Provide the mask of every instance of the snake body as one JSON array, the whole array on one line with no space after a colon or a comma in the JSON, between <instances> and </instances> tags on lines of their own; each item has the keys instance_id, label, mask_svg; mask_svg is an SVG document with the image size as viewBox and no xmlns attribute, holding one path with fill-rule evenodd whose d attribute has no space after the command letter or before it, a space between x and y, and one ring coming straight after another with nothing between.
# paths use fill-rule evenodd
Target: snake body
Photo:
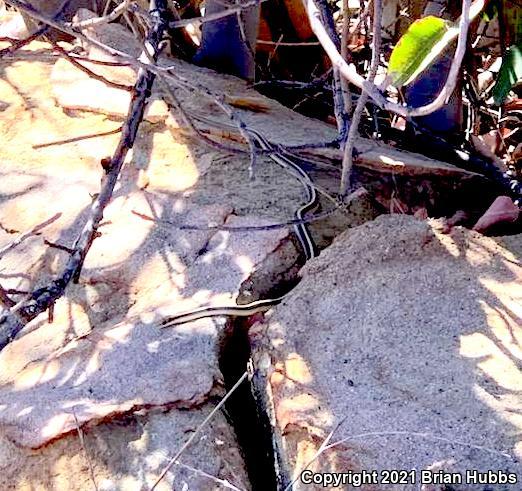
<instances>
[{"instance_id":1,"label":"snake body","mask_svg":"<svg viewBox=\"0 0 522 491\"><path fill-rule=\"evenodd\" d=\"M318 252L314 242L303 219L305 214L315 209L318 205L318 196L312 181L308 175L297 163L293 161L289 152L282 151L274 147L265 137L255 130L247 129L249 133L261 150L265 151L273 161L296 176L303 185L306 191L307 201L295 211L295 217L298 221L293 227L307 260L317 256ZM171 327L207 317L220 316L250 316L256 313L265 312L282 301L286 295L280 297L260 300L243 305L220 307L203 307L165 318L161 323L161 327Z\"/></svg>"}]
</instances>

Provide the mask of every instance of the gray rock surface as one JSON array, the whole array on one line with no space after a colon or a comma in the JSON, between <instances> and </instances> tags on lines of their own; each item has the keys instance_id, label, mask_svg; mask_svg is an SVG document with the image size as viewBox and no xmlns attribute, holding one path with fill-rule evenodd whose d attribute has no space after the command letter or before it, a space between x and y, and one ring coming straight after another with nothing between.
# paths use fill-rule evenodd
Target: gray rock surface
<instances>
[{"instance_id":1,"label":"gray rock surface","mask_svg":"<svg viewBox=\"0 0 522 491\"><path fill-rule=\"evenodd\" d=\"M93 478L99 491L118 491L150 489L165 466L180 448L180 443L184 442L208 415L212 407L210 403L198 408L194 408L189 411L165 410L134 413L117 418L100 425L84 428L82 432L83 445L75 430L70 436L59 439L38 450L20 448L4 437L0 435L0 485L2 490L67 490L82 491L94 489ZM180 461L157 487L158 491L170 491L174 489L221 491L235 486L243 491L249 489L248 479L245 473L232 428L222 414L218 413L182 455Z\"/></svg>"},{"instance_id":2,"label":"gray rock surface","mask_svg":"<svg viewBox=\"0 0 522 491\"><path fill-rule=\"evenodd\" d=\"M0 355L0 460L2 489L32 489L36 481L44 489L87 489L91 481L87 456L92 462L95 480L110 489L133 489L150 485L163 466L215 405L214 396L223 394L217 356L224 334L221 323L207 319L172 330L160 330L155 326L160 317L196 307L255 299L296 271L296 248L284 229L244 234L228 232L179 230L176 225L258 225L290 220L303 199L299 183L266 158L258 158L255 182L248 179L248 157L207 148L186 134L178 114L165 114L163 107L140 127L139 138L127 161L100 230L101 236L93 244L78 284L72 285L55 307L53 323L43 316L34 320ZM51 63L42 58L37 61L3 62L0 95L3 106L0 130L2 136L0 194L0 248L34 226L56 215L56 220L0 260L0 281L3 287L19 290L14 300L24 299L24 292L45 285L63 269L70 248L85 220L102 174L99 161L113 153L127 100L115 98L102 82L65 95L67 76L74 75L66 62ZM247 109L237 109L243 120L273 140L294 144L334 138L335 129L297 114L255 93L245 82L165 57L160 62L176 66L175 74L238 99L260 98L267 109L263 115ZM183 455L188 465L248 490L246 474L232 431L223 415L218 414L201 438L213 444L195 447ZM197 92L173 87L187 109L214 119L229 122L213 101ZM426 159L388 156L389 147L371 148L374 163L433 171L439 164ZM307 393L278 408L280 419L293 414L304 405L313 413L313 397ZM117 25L90 33L106 40L123 41L123 47L134 53L139 47L112 31ZM299 348L287 360L285 370L295 372L298 382L304 361ZM200 474L188 489L216 489L223 484ZM184 478L170 472L164 488L183 487ZM320 439L334 419L325 409L323 425L313 438ZM114 79L133 84L133 72L122 70ZM78 425L86 434L86 449L79 448ZM48 49L46 43L31 43L27 50ZM319 329L315 349L326 344ZM322 308L330 296L320 293L318 305ZM89 106L89 93L93 91L100 97ZM142 219L133 212L149 215L153 220ZM291 418L287 429L300 427ZM459 172L444 163L443 171ZM232 141L238 135L226 130ZM57 94L56 83L63 82Z\"/></svg>"},{"instance_id":3,"label":"gray rock surface","mask_svg":"<svg viewBox=\"0 0 522 491\"><path fill-rule=\"evenodd\" d=\"M367 490L407 490L442 491L442 485L420 487L420 471L428 469L464 473L468 470L517 472L519 482L522 477L520 428L522 369L522 269L521 264L522 236L500 242L458 227L449 234L441 233L436 222L426 223L407 216L384 216L340 235L319 258L308 263L302 272L303 280L265 322L250 330L259 374L258 385L268 408L274 411L275 439L279 447L283 475L293 479L314 457L331 430L336 430L329 443L340 442L318 457L309 468L324 472L399 469L419 471L415 484L393 485L377 484L359 488ZM450 488L461 491L514 490L520 485L476 485L464 482ZM325 489L300 484L295 489Z\"/></svg>"},{"instance_id":4,"label":"gray rock surface","mask_svg":"<svg viewBox=\"0 0 522 491\"><path fill-rule=\"evenodd\" d=\"M245 300L263 293L251 278L263 276L266 289L292 269L298 254L285 229L251 233L215 232L204 227L226 224L232 227L285 221L302 200L301 190L294 180L269 163L259 167L256 183L248 181L248 159L203 148L161 122L144 122L100 228L101 235L90 249L79 283L69 287L64 297L55 304L52 324L44 315L34 320L0 355L0 488L22 490L34 488L84 490L92 485L87 458L91 461L99 489L137 489L150 486L163 467L210 412L224 392L217 358L224 335L222 322L207 319L178 329L159 329L156 322L164 316L202 305L234 304L240 293ZM0 99L6 103L0 122L2 139L0 193L0 249L36 225L54 217L53 222L0 259L1 285L23 292L13 296L16 302L24 298L24 292L45 285L60 273L68 257L68 251L83 224L102 175L100 160L115 150L120 122L92 112L66 112L54 102L51 79L52 61L19 61L3 64ZM219 412L180 460L197 471L175 466L160 490L189 483L191 489L224 489L223 478L244 490L250 487L230 422ZM87 450L79 449L78 426L84 430ZM201 231L179 230L178 224L203 226ZM46 43L33 43L27 50L45 49ZM141 219L134 211L155 217L157 221Z\"/></svg>"}]
</instances>

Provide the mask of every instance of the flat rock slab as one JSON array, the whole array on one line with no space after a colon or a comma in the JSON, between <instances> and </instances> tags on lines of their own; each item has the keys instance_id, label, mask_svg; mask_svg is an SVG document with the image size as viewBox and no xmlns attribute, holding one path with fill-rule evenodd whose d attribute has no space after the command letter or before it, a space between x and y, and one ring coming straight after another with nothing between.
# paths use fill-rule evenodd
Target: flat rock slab
<instances>
[{"instance_id":1,"label":"flat rock slab","mask_svg":"<svg viewBox=\"0 0 522 491\"><path fill-rule=\"evenodd\" d=\"M215 231L212 227L262 226L288 220L302 201L301 189L292 176L282 175L277 166L267 163L259 166L255 183L248 180L248 158L203 148L159 119L142 123L136 144L126 163L96 239L88 255L78 284L71 285L54 307L52 323L44 314L32 321L0 355L0 489L33 489L37 481L43 489L88 489L91 485L88 456L100 489L137 489L150 487L168 461L216 405L224 393L218 355L224 338L223 323L208 319L174 329L160 329L157 324L162 317L204 305L235 305L237 297L252 298L260 294L251 278L265 275L266 289L294 267L298 253L285 228L252 232ZM49 221L48 225L0 258L0 285L19 292L12 299L22 301L26 292L46 285L63 270L70 248L88 217L93 197L100 190L101 159L114 153L121 123L109 115L65 110L55 102L51 78L54 62L46 58L1 63L0 100L4 103L0 125L2 139L0 191L0 250L37 225ZM176 465L166 478L163 490L186 484L195 490L224 489L223 479L244 490L250 486L231 426L220 412L180 459L189 468ZM44 43L33 43L23 51L39 53L49 47ZM79 448L78 428L85 432L86 450ZM128 430L127 418L140 419Z\"/></svg>"},{"instance_id":2,"label":"flat rock slab","mask_svg":"<svg viewBox=\"0 0 522 491\"><path fill-rule=\"evenodd\" d=\"M226 125L231 123L229 116L217 107L212 94L226 94L226 101L233 105L235 112L247 126L261 132L267 138L275 143L290 145L332 141L338 136L334 127L301 115L260 94L245 81L229 75L219 74L207 68L194 66L176 58L160 55L158 65L169 67L179 82L167 81L170 87L186 111L194 115L202 116ZM66 108L107 114L118 119L125 115L130 97L129 93L92 79L65 60L59 60L53 70L54 94L57 101ZM398 150L389 145L381 144L369 139L359 138L356 146L360 153L355 164L378 172L409 175L469 176L473 174L450 164L425 157L419 154ZM142 48L131 33L120 25L113 23L87 28L83 31L91 37L122 52L138 58ZM160 99L165 90L157 85L153 89L153 102L145 117L154 122L165 121L168 126L185 126L183 118L174 112L169 118L164 103ZM135 69L130 66L118 67L103 66L87 62L86 67L111 81L132 86ZM316 155L342 161L342 153L337 150L317 149L309 151L311 155ZM85 48L92 59L115 60L97 47L85 44ZM238 129L220 130L220 136L243 141ZM81 22L96 16L86 9L79 9L76 19Z\"/></svg>"},{"instance_id":3,"label":"flat rock slab","mask_svg":"<svg viewBox=\"0 0 522 491\"><path fill-rule=\"evenodd\" d=\"M0 485L2 490L32 491L37 490L56 490L83 491L96 488L101 491L130 491L150 489L168 462L213 409L213 404L206 404L201 407L185 411L170 410L135 413L83 430L83 445L76 432L70 437L59 439L41 449L31 451L18 447L4 437L0 436ZM226 489L250 489L236 442L233 430L222 413L218 413L194 440L162 482L155 488L159 491L170 491L174 489L192 489L208 491L222 491ZM91 465L93 470L92 477L89 470Z\"/></svg>"},{"instance_id":4,"label":"flat rock slab","mask_svg":"<svg viewBox=\"0 0 522 491\"><path fill-rule=\"evenodd\" d=\"M458 227L445 236L436 222L426 223L407 216L384 216L340 235L320 257L304 266L302 281L284 302L272 311L268 319L250 331L258 374L256 388L269 411L273 410L274 437L279 453L281 476L286 483L298 478L304 467L323 472L355 472L391 469L417 470L416 482L386 486L382 481L359 488L367 490L412 490L439 491L446 488L441 484L420 486L421 470L457 472L465 476L467 470L516 472L522 480L521 399L522 375L522 295L521 236L500 242ZM487 486L464 480L462 484L453 483L451 490L512 490L520 486ZM332 430L331 448L318 457L319 448ZM298 483L296 489L323 489Z\"/></svg>"}]
</instances>

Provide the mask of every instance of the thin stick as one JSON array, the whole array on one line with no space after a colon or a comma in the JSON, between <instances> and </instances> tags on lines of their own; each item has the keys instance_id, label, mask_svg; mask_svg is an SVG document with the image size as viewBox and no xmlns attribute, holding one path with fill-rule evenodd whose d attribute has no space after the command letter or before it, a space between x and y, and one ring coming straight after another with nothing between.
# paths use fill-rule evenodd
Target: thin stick
<instances>
[{"instance_id":1,"label":"thin stick","mask_svg":"<svg viewBox=\"0 0 522 491\"><path fill-rule=\"evenodd\" d=\"M203 421L196 430L175 455L169 462L160 475L150 490L153 491L166 475L170 469L177 461L182 454L199 434L206 425L221 408L248 376L248 372L244 372L240 378L230 390Z\"/></svg>"},{"instance_id":2,"label":"thin stick","mask_svg":"<svg viewBox=\"0 0 522 491\"><path fill-rule=\"evenodd\" d=\"M299 478L303 471L307 469L328 447L330 441L334 434L344 422L347 419L345 418L334 427L323 441L321 445L311 460L302 468L294 479L285 487L283 491L288 491L292 489L293 485Z\"/></svg>"},{"instance_id":3,"label":"thin stick","mask_svg":"<svg viewBox=\"0 0 522 491\"><path fill-rule=\"evenodd\" d=\"M85 444L83 432L80 427L79 422L73 408L73 415L75 422L76 427L80 442L86 458L88 465L91 479L93 483L95 491L98 491L98 489L95 478L94 469Z\"/></svg>"},{"instance_id":4,"label":"thin stick","mask_svg":"<svg viewBox=\"0 0 522 491\"><path fill-rule=\"evenodd\" d=\"M349 118L346 112L342 79L339 69L335 65L333 68L333 79L332 83L333 95L334 109L338 130L338 139L341 143L345 141L348 133L349 122ZM324 0L316 0L316 4L322 25L325 27L325 31L332 44L338 49L341 47L341 42L337 33L329 4Z\"/></svg>"},{"instance_id":5,"label":"thin stick","mask_svg":"<svg viewBox=\"0 0 522 491\"><path fill-rule=\"evenodd\" d=\"M283 47L303 47L318 46L321 44L318 42L313 41L309 42L283 42L264 40L259 40L259 38L256 42L257 44L266 45L275 45Z\"/></svg>"},{"instance_id":6,"label":"thin stick","mask_svg":"<svg viewBox=\"0 0 522 491\"><path fill-rule=\"evenodd\" d=\"M227 480L216 477L201 470L180 462L176 460L175 464L181 467L183 467L216 483L228 489L235 491L246 491L237 487L231 483Z\"/></svg>"},{"instance_id":7,"label":"thin stick","mask_svg":"<svg viewBox=\"0 0 522 491\"><path fill-rule=\"evenodd\" d=\"M340 196L344 197L347 193L350 187L351 176L353 165L353 157L355 142L359 132L358 129L363 111L370 96L364 91L359 98L353 115L343 156L341 181L339 192ZM381 46L382 5L382 0L374 0L373 27L373 44L371 65L368 76L368 82L373 84L379 65Z\"/></svg>"},{"instance_id":8,"label":"thin stick","mask_svg":"<svg viewBox=\"0 0 522 491\"><path fill-rule=\"evenodd\" d=\"M85 258L93 242L98 235L98 228L103 216L104 210L110 201L126 156L129 150L133 147L139 127L142 121L155 77L154 73L144 69L139 69L126 121L122 128L120 140L113 156L105 167L106 173L103 177L100 191L91 208L89 217L73 246L73 250L61 275L45 287L36 290L25 300L8 311L6 315L0 317L0 351L8 344L25 325L23 321L33 319L53 305L64 293L70 282L78 280ZM167 25L166 19L168 14L166 6L166 0L151 0L151 15L157 20L147 37L145 50L151 50L148 54L155 60L159 53L159 47ZM142 59L146 59L143 53Z\"/></svg>"},{"instance_id":9,"label":"thin stick","mask_svg":"<svg viewBox=\"0 0 522 491\"><path fill-rule=\"evenodd\" d=\"M38 235L41 230L60 218L62 214L58 213L41 223L35 226L28 231L22 234L9 244L0 249L0 258L7 254L10 251L15 248L19 245L24 241L30 237Z\"/></svg>"},{"instance_id":10,"label":"thin stick","mask_svg":"<svg viewBox=\"0 0 522 491\"><path fill-rule=\"evenodd\" d=\"M62 140L58 140L49 142L33 144L32 147L34 149L38 149L45 148L53 146L63 145L85 140L90 139L98 138L115 134L122 132L122 126L119 127L108 131L92 134L77 136Z\"/></svg>"},{"instance_id":11,"label":"thin stick","mask_svg":"<svg viewBox=\"0 0 522 491\"><path fill-rule=\"evenodd\" d=\"M376 436L409 436L444 442L449 444L461 446L481 451L513 460L513 456L507 453L486 447L473 444L457 440L453 440L448 438L442 437L428 433L405 431L383 431L381 432L368 432L349 436L326 446L324 450L327 450L333 448L351 440Z\"/></svg>"},{"instance_id":12,"label":"thin stick","mask_svg":"<svg viewBox=\"0 0 522 491\"><path fill-rule=\"evenodd\" d=\"M128 10L131 4L131 0L124 0L121 4L114 8L113 11L103 16L89 19L82 21L69 23L67 24L75 28L85 28L97 26L109 23L117 19L121 15Z\"/></svg>"},{"instance_id":13,"label":"thin stick","mask_svg":"<svg viewBox=\"0 0 522 491\"><path fill-rule=\"evenodd\" d=\"M74 66L80 70L85 73L90 77L107 85L111 87L129 92L133 91L133 87L124 84L120 84L112 81L94 72L78 61L72 56L64 49L57 44L53 42L53 49L65 58Z\"/></svg>"},{"instance_id":14,"label":"thin stick","mask_svg":"<svg viewBox=\"0 0 522 491\"><path fill-rule=\"evenodd\" d=\"M348 63L349 50L348 49L348 43L352 36L357 33L365 18L368 16L369 10L372 4L372 0L369 0L361 11L357 21L354 26L350 29L349 22L348 0L343 0L343 23L341 41L341 57ZM344 102L345 106L345 110L348 115L351 115L353 109L352 96L348 80L344 77L341 77Z\"/></svg>"},{"instance_id":15,"label":"thin stick","mask_svg":"<svg viewBox=\"0 0 522 491\"><path fill-rule=\"evenodd\" d=\"M173 29L185 27L189 25L197 25L221 19L222 18L241 13L245 9L258 5L266 0L251 0L246 2L237 4L237 6L231 6L225 10L200 17L176 20L169 23L169 28Z\"/></svg>"},{"instance_id":16,"label":"thin stick","mask_svg":"<svg viewBox=\"0 0 522 491\"><path fill-rule=\"evenodd\" d=\"M341 39L341 55L345 61L348 61L348 44L350 19L348 6L349 0L343 0L343 19ZM351 94L348 81L344 76L341 79L342 90L345 110L348 115L352 114L352 105Z\"/></svg>"}]
</instances>

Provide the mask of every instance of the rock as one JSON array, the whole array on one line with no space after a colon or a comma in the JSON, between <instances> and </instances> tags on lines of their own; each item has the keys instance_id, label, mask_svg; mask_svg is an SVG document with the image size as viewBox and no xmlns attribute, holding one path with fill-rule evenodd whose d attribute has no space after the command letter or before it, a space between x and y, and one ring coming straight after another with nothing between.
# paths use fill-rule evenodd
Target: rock
<instances>
[{"instance_id":1,"label":"rock","mask_svg":"<svg viewBox=\"0 0 522 491\"><path fill-rule=\"evenodd\" d=\"M267 162L258 168L256 183L248 181L248 156L233 156L203 147L164 123L142 123L135 148L128 158L112 201L105 211L100 237L93 243L80 278L55 305L51 324L45 315L37 318L0 354L0 460L2 489L33 489L36 481L45 489L84 490L92 485L86 453L100 489L149 488L164 466L211 411L224 393L218 355L226 337L222 322L208 319L174 329L159 329L156 324L164 316L207 304L235 304L236 298L256 299L282 278L294 275L297 251L284 228L259 232L217 232L206 227L225 224L232 227L269 224L290 218L303 199L293 176L282 175L278 167ZM2 287L26 291L46 285L62 271L70 248L86 220L103 172L99 161L115 151L120 123L94 112L67 112L55 104L50 79L53 64L46 61L3 62L4 77L0 82L0 100L7 102L0 121L2 174L0 182L0 249L23 233L59 212L60 218L1 258ZM182 463L245 490L250 487L231 424L219 412L182 457ZM176 466L166 477L163 489L186 484L193 490L219 489L218 482L192 469ZM79 447L78 426L85 433L86 451ZM201 226L202 230L181 230L180 225ZM46 49L46 43L33 43L28 49ZM133 212L155 217L156 221L145 220ZM26 296L22 293L12 296L17 302Z\"/></svg>"},{"instance_id":2,"label":"rock","mask_svg":"<svg viewBox=\"0 0 522 491\"><path fill-rule=\"evenodd\" d=\"M519 346L522 339L522 268L520 264L520 235L502 243L456 226L449 235L441 234L439 222L422 222L407 216L384 216L342 234L317 258L302 269L303 279L286 300L250 331L256 375L253 389L272 422L282 487L299 477L301 471L311 460L310 469L322 472L400 469L417 471L415 483L393 486L378 482L358 489L416 491L420 486L420 471L428 469L464 473L468 470L521 473L522 443L520 433L522 366ZM484 486L466 482L451 485L455 491L484 491ZM317 457L320 446L333 430L330 448ZM298 483L294 489L326 489ZM441 486L426 486L422 489L439 490Z\"/></svg>"},{"instance_id":3,"label":"rock","mask_svg":"<svg viewBox=\"0 0 522 491\"><path fill-rule=\"evenodd\" d=\"M27 27L23 18L17 11L7 11L0 6L0 37L6 37L19 40L26 38L29 34Z\"/></svg>"},{"instance_id":4,"label":"rock","mask_svg":"<svg viewBox=\"0 0 522 491\"><path fill-rule=\"evenodd\" d=\"M185 441L209 414L212 405L206 404L199 408L193 408L189 411L173 410L131 414L83 430L83 446L76 430L71 435L53 442L38 450L32 451L18 447L0 435L0 462L2 489L26 491L37 489L53 489L83 491L94 488L93 480L100 491L150 489L163 469ZM156 489L162 491L181 489L220 491L227 488L217 481L220 479L243 490L250 489L238 450L233 431L223 415L219 412L182 455L180 464L176 465Z\"/></svg>"},{"instance_id":5,"label":"rock","mask_svg":"<svg viewBox=\"0 0 522 491\"><path fill-rule=\"evenodd\" d=\"M333 140L337 136L335 128L319 121L307 118L258 93L247 82L226 74L217 74L211 70L186 63L182 60L163 55L158 58L161 66L169 66L180 81L188 85L182 88L179 83L169 82L170 87L187 110L226 124L230 124L230 117L217 109L211 94L226 94L226 100L236 108L236 114L250 127L259 131L270 140L276 143L300 145L307 143ZM360 138L357 144L359 153L356 165L385 173L412 175L436 175L441 176L468 177L476 174L447 163L434 160L415 153L398 150L388 145L381 144L377 145L371 140ZM87 28L83 31L91 37L120 51L136 57L140 54L142 48L130 32L120 25L113 23ZM134 78L134 69L130 67L103 67L87 65L96 72L120 83L131 84ZM342 151L322 148L309 150L311 157L316 155L337 161L342 161ZM115 61L112 57L98 48L88 45L84 47L91 58ZM91 99L90 93L82 91L74 91L75 104L87 108ZM64 77L73 77L73 68L61 62L53 75L59 79L62 69ZM86 9L80 9L75 19L81 21L93 18L95 14ZM228 129L222 133L230 135L235 139L242 140L238 130ZM97 90L107 90L102 82L96 82ZM266 113L267 117L260 117L259 111ZM160 92L155 98L166 91L156 88ZM75 76L83 78L83 73ZM179 119L177 114L175 120Z\"/></svg>"},{"instance_id":6,"label":"rock","mask_svg":"<svg viewBox=\"0 0 522 491\"><path fill-rule=\"evenodd\" d=\"M314 231L317 238L315 240L320 249L327 247L340 233L349 228L352 228L374 219L381 214L379 209L370 193L365 188L361 187L352 193L344 200L345 206L344 211L338 210L330 216L321 221L314 226Z\"/></svg>"},{"instance_id":7,"label":"rock","mask_svg":"<svg viewBox=\"0 0 522 491\"><path fill-rule=\"evenodd\" d=\"M514 224L518 219L520 214L520 210L518 206L514 204L512 199L507 196L499 196L491 205L481 218L476 223L473 228L475 230L482 233L486 233L491 230L495 226L503 224Z\"/></svg>"}]
</instances>

